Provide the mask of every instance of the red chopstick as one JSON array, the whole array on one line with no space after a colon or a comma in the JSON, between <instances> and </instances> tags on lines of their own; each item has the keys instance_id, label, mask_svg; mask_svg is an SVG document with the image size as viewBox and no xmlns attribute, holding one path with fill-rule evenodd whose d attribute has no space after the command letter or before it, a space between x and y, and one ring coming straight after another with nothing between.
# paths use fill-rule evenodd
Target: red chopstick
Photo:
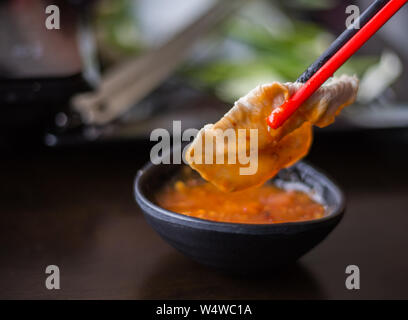
<instances>
[{"instance_id":1,"label":"red chopstick","mask_svg":"<svg viewBox=\"0 0 408 320\"><path fill-rule=\"evenodd\" d=\"M267 120L268 125L273 129L279 128L300 106L304 102L343 64L377 31L405 4L408 0L390 0L383 8L379 10L377 14L370 20L342 47L297 91L293 96L279 107L273 110Z\"/></svg>"}]
</instances>

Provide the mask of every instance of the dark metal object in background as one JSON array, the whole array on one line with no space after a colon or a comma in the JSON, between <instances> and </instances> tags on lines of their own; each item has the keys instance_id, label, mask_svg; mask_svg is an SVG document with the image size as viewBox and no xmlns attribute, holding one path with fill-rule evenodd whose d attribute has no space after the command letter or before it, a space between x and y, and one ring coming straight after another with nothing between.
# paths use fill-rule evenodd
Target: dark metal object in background
<instances>
[{"instance_id":1,"label":"dark metal object in background","mask_svg":"<svg viewBox=\"0 0 408 320\"><path fill-rule=\"evenodd\" d=\"M313 64L309 66L305 72L297 79L297 82L307 82L313 75L318 70L341 48L344 44L356 34L359 29L352 26L359 24L360 28L366 24L389 0L377 0L369 6L352 25L343 32L330 46Z\"/></svg>"},{"instance_id":2,"label":"dark metal object in background","mask_svg":"<svg viewBox=\"0 0 408 320\"><path fill-rule=\"evenodd\" d=\"M53 121L55 114L67 107L69 98L76 93L90 90L98 80L98 72L93 58L94 50L92 36L86 24L87 9L90 2L82 1L19 1L12 0L0 2L0 106L2 115L0 119L0 137L5 140L11 139L19 135L27 139L43 131L46 125ZM48 30L45 25L46 15L45 8L51 4L57 5L60 10L60 29Z\"/></svg>"}]
</instances>

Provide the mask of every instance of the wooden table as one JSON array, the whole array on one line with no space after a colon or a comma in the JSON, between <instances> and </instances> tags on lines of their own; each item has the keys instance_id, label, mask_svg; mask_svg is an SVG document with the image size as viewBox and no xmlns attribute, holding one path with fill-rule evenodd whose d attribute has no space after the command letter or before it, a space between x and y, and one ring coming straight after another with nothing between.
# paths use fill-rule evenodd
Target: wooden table
<instances>
[{"instance_id":1,"label":"wooden table","mask_svg":"<svg viewBox=\"0 0 408 320\"><path fill-rule=\"evenodd\" d=\"M346 215L339 227L320 245L294 265L279 273L264 274L257 278L233 276L203 267L183 256L159 238L147 224L133 198L132 189L133 179L138 168L149 158L149 143L127 143L111 146L69 148L53 150L30 150L23 152L3 150L1 158L0 251L0 298L80 299L223 298L295 298L314 298L321 299L344 298L356 299L369 298L408 298L408 133L403 131L395 132L386 131L373 133L319 134L308 160L327 171L344 187L348 201ZM361 290L349 291L345 288L345 267L351 264L358 265L361 273ZM58 265L61 275L61 290L47 290L44 286L46 265Z\"/></svg>"}]
</instances>

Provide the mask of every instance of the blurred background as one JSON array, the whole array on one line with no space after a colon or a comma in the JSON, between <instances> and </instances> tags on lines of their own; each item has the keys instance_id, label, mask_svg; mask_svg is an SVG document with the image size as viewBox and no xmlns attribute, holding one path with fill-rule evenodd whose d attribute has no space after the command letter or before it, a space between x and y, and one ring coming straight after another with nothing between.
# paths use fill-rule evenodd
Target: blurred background
<instances>
[{"instance_id":1,"label":"blurred background","mask_svg":"<svg viewBox=\"0 0 408 320\"><path fill-rule=\"evenodd\" d=\"M323 298L407 298L408 190L408 89L408 42L405 34L408 29L408 6L403 8L337 72L359 75L361 83L357 103L346 109L332 126L316 130L315 140L306 160L328 172L344 189L347 200L347 212L340 226L325 242L302 259L298 265L275 278L273 273L258 280L229 277L198 266L173 250L148 227L133 198L133 180L137 171L148 161L151 147L150 132L157 128L172 128L172 120L182 120L182 128L199 128L218 119L229 109L235 100L259 84L275 81L295 81L345 28L346 8L349 4L359 5L361 13L372 1L318 0L93 0L2 0L0 4L0 195L0 298ZM350 264L359 265L363 275L362 288L357 293L344 290L344 267ZM57 292L44 289L44 269L52 263L61 267L61 289ZM45 9L50 3L60 8L60 30L45 29Z\"/></svg>"},{"instance_id":2,"label":"blurred background","mask_svg":"<svg viewBox=\"0 0 408 320\"><path fill-rule=\"evenodd\" d=\"M345 29L346 7L350 4L358 5L362 12L371 1L301 0L282 1L264 0L242 0L226 1L206 0L184 1L140 0L52 1L60 6L61 26L60 30L46 30L44 9L52 2L15 0L1 2L0 99L3 115L1 119L2 141L9 144L14 139L24 142L37 142L50 146L110 140L146 139L156 127L170 128L172 120L182 120L183 126L200 128L203 124L215 121L240 97L259 84L275 81L294 81L330 44ZM408 94L405 88L408 75L402 72L408 58L408 44L400 40L408 26L406 7L337 72L359 75L361 82L358 103L344 112L340 120L327 130L371 129L404 127L408 125Z\"/></svg>"}]
</instances>

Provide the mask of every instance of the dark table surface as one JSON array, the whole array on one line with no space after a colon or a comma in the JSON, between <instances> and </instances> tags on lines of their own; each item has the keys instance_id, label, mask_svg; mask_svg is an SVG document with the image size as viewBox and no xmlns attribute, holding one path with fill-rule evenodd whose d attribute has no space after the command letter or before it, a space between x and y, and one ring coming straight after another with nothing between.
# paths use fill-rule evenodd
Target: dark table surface
<instances>
[{"instance_id":1,"label":"dark table surface","mask_svg":"<svg viewBox=\"0 0 408 320\"><path fill-rule=\"evenodd\" d=\"M378 131L374 133L319 133L308 159L312 163L330 173L344 188L347 198L347 212L341 223L327 239L297 263L278 273L272 272L254 277L234 276L203 267L180 254L162 240L146 223L132 195L132 185L136 171L149 158L149 143L134 142L108 146L62 148L58 149L34 149L23 151L3 150L1 155L0 254L0 298L104 299L201 298L249 298L282 299L315 298L319 299L408 298L408 134L404 131ZM352 264L360 266L361 290L349 291L345 288L345 267ZM61 276L61 290L50 290L45 289L46 265L58 265Z\"/></svg>"}]
</instances>

